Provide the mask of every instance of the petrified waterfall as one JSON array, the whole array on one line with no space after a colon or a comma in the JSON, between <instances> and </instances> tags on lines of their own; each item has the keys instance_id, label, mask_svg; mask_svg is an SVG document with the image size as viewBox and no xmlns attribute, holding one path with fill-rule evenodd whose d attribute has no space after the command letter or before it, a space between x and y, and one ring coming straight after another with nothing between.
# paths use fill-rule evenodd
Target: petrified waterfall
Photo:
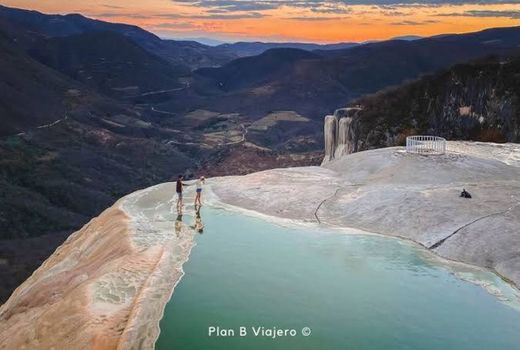
<instances>
[{"instance_id":1,"label":"petrified waterfall","mask_svg":"<svg viewBox=\"0 0 520 350\"><path fill-rule=\"evenodd\" d=\"M337 118L332 115L328 115L325 117L324 128L325 155L323 162L327 162L333 160L337 144L336 142L337 138Z\"/></svg>"},{"instance_id":2,"label":"petrified waterfall","mask_svg":"<svg viewBox=\"0 0 520 350\"><path fill-rule=\"evenodd\" d=\"M334 115L327 115L325 118L324 129L325 151L325 156L323 163L331 161L347 154L353 153L357 151L357 137L355 127L355 118L360 110L360 108L343 108L335 111Z\"/></svg>"},{"instance_id":3,"label":"petrified waterfall","mask_svg":"<svg viewBox=\"0 0 520 350\"><path fill-rule=\"evenodd\" d=\"M334 154L334 158L338 158L346 154L349 154L354 152L353 142L354 138L354 134L352 124L353 119L350 117L344 117L339 120L338 134L337 143L336 149Z\"/></svg>"}]
</instances>

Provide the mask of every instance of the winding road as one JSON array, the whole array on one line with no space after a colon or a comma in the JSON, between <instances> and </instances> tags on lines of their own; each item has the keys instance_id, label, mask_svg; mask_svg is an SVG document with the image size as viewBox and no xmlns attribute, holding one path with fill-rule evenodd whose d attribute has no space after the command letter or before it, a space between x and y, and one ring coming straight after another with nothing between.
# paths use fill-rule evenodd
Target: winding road
<instances>
[{"instance_id":1,"label":"winding road","mask_svg":"<svg viewBox=\"0 0 520 350\"><path fill-rule=\"evenodd\" d=\"M41 126L37 126L33 129L45 129L50 128L62 122L63 121L68 119L68 117L66 114L63 118L59 119L47 124L39 125ZM9 135L5 137L16 136L22 136L28 133L31 130L27 130L27 131L20 132L14 135Z\"/></svg>"}]
</instances>

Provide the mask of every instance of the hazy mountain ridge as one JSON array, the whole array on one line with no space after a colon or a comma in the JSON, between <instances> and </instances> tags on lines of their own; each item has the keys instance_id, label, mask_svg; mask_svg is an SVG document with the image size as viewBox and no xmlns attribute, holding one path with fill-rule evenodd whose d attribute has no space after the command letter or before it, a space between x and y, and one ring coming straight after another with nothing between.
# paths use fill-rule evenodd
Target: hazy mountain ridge
<instances>
[{"instance_id":1,"label":"hazy mountain ridge","mask_svg":"<svg viewBox=\"0 0 520 350\"><path fill-rule=\"evenodd\" d=\"M281 48L277 49L270 49L257 56L240 58L233 61L219 68L203 68L195 71L195 74L212 79L215 81L219 88L225 91L248 88L252 88L271 81L286 73L292 69L292 65L301 60L314 59L319 58L319 56L310 52L299 49L289 48Z\"/></svg>"},{"instance_id":2,"label":"hazy mountain ridge","mask_svg":"<svg viewBox=\"0 0 520 350\"><path fill-rule=\"evenodd\" d=\"M85 17L79 14L59 15L49 15L34 11L18 9L0 6L0 17L34 33L38 33L47 38L61 37L96 32L114 32L127 37L151 53L160 56L173 64L185 67L195 68L202 66L212 66L226 62L236 57L234 54L194 42L184 41L163 40L157 36L135 25L112 23Z\"/></svg>"},{"instance_id":3,"label":"hazy mountain ridge","mask_svg":"<svg viewBox=\"0 0 520 350\"><path fill-rule=\"evenodd\" d=\"M287 48L304 50L308 51L321 50L334 50L351 48L360 45L357 43L349 43L351 42L328 44L302 43L294 42L284 42L280 43L272 42L237 42L235 43L222 44L215 47L219 48L229 50L240 57L249 56L254 56L259 55L270 49L279 48Z\"/></svg>"},{"instance_id":4,"label":"hazy mountain ridge","mask_svg":"<svg viewBox=\"0 0 520 350\"><path fill-rule=\"evenodd\" d=\"M80 34L95 31L114 31L129 37L136 42L161 40L157 36L134 25L114 23L107 22L88 18L80 14L70 14L64 15L54 14L44 14L37 11L20 9L0 6L0 17L4 18L18 24L31 31L43 34L48 37L59 37Z\"/></svg>"},{"instance_id":5,"label":"hazy mountain ridge","mask_svg":"<svg viewBox=\"0 0 520 350\"><path fill-rule=\"evenodd\" d=\"M291 109L314 120L321 122L323 115L365 94L374 93L389 86L396 86L404 82L455 64L490 55L508 56L520 51L520 27L489 30L476 33L410 41L397 40L361 45L346 50L312 51L313 56L304 54L297 56L285 57L284 52L290 49L271 49L261 55L233 61L221 67L197 70L194 77L197 96L192 96L192 103L199 107L212 108L218 111L229 112L229 106L236 106L236 112L264 114L270 111L280 109ZM256 72L271 65L275 70L261 74L262 78L258 78Z\"/></svg>"},{"instance_id":6,"label":"hazy mountain ridge","mask_svg":"<svg viewBox=\"0 0 520 350\"><path fill-rule=\"evenodd\" d=\"M29 53L40 62L66 74L72 78L96 89L107 95L116 95L119 90L130 89L129 94L138 94L156 90L177 88L183 86L178 82L178 78L189 74L189 70L182 67L175 66L163 59L150 53L119 33L109 32L90 32L64 37L53 38L42 41L30 49Z\"/></svg>"}]
</instances>

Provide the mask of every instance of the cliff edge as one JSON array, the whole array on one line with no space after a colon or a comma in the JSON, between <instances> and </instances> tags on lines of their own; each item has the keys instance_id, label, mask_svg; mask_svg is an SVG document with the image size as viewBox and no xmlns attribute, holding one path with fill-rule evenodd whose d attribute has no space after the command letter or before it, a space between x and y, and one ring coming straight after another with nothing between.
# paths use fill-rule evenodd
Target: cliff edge
<instances>
[{"instance_id":1,"label":"cliff edge","mask_svg":"<svg viewBox=\"0 0 520 350\"><path fill-rule=\"evenodd\" d=\"M159 332L158 323L175 285L182 276L182 265L186 260L193 245L193 230L178 226L175 233L168 197L160 197L161 207L156 207L159 193L152 187L123 198L71 236L23 284L18 287L5 304L0 307L0 349L152 349Z\"/></svg>"}]
</instances>

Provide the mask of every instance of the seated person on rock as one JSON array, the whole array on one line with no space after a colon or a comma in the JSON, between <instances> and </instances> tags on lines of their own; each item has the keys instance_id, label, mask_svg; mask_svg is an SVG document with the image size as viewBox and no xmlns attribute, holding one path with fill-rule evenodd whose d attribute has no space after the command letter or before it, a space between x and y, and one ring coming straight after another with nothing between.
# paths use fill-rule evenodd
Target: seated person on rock
<instances>
[{"instance_id":1,"label":"seated person on rock","mask_svg":"<svg viewBox=\"0 0 520 350\"><path fill-rule=\"evenodd\" d=\"M463 190L460 195L460 197L467 198L472 198L471 194L464 189Z\"/></svg>"}]
</instances>

